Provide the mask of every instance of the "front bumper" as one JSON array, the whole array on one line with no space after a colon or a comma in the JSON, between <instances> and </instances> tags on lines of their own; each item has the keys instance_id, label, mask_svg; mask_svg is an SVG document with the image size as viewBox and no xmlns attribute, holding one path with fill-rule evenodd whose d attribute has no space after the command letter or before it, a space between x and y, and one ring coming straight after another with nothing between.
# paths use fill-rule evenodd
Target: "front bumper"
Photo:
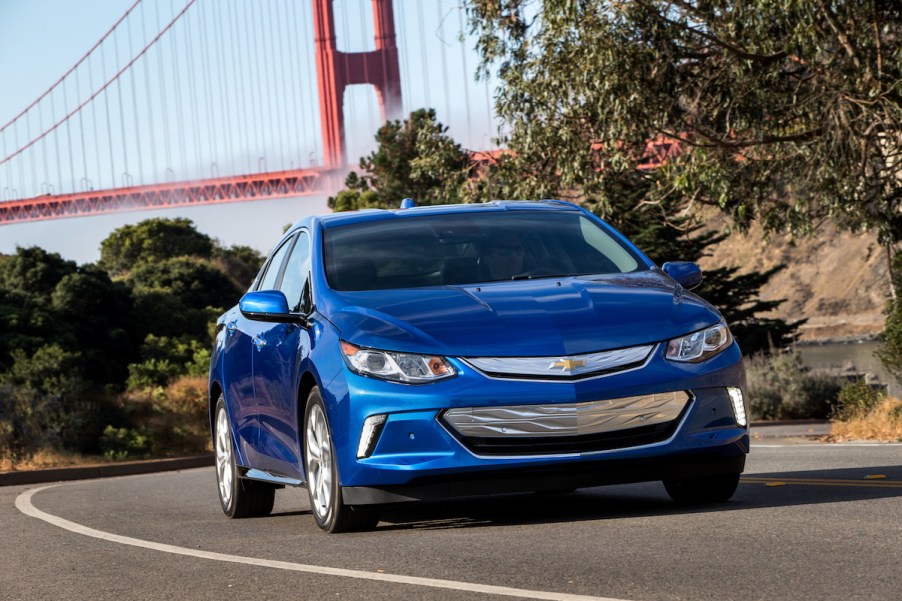
<instances>
[{"instance_id":1,"label":"front bumper","mask_svg":"<svg viewBox=\"0 0 902 601\"><path fill-rule=\"evenodd\" d=\"M616 459L545 465L521 468L492 470L470 474L419 477L404 485L360 487L342 487L343 502L350 505L382 504L426 500L438 500L494 494L526 492L560 491L597 486L674 479L699 478L743 472L748 445L747 439L730 444L713 452L634 459Z\"/></svg>"},{"instance_id":2,"label":"front bumper","mask_svg":"<svg viewBox=\"0 0 902 601\"><path fill-rule=\"evenodd\" d=\"M345 370L325 386L345 503L359 504L531 490L569 489L608 483L657 480L741 471L748 448L748 429L737 425L726 387L740 387L745 393L745 379L738 347L734 346L708 361L698 364L682 364L666 361L660 348L643 369L575 382L540 382L490 378L457 361L458 377L428 385L407 386L359 376ZM584 404L595 401L672 392L683 391L691 398L663 439L615 444L611 447L549 449L547 453L484 453L457 437L441 418L447 409L520 405ZM363 459L356 456L365 418L375 415L387 416L371 455Z\"/></svg>"}]
</instances>

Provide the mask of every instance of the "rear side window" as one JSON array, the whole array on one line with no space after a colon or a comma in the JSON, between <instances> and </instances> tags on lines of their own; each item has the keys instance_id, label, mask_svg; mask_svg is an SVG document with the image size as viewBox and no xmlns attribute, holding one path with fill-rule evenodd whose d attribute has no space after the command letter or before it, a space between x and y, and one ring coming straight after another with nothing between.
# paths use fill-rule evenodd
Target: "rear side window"
<instances>
[{"instance_id":1,"label":"rear side window","mask_svg":"<svg viewBox=\"0 0 902 601\"><path fill-rule=\"evenodd\" d=\"M630 272L646 268L630 249L584 214L574 211L520 211L513 210L405 217L353 224L326 229L324 233L324 259L326 274L330 287L339 291L371 290L449 285L462 285L494 281Z\"/></svg>"}]
</instances>

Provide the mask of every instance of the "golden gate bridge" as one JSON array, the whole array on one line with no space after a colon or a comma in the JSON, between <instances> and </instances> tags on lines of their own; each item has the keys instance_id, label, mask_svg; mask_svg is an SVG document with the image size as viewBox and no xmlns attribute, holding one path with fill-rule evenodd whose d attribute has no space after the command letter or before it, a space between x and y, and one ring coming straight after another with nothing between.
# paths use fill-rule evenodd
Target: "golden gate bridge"
<instances>
[{"instance_id":1,"label":"golden gate bridge","mask_svg":"<svg viewBox=\"0 0 902 601\"><path fill-rule=\"evenodd\" d=\"M381 124L422 106L434 106L455 137L470 147L489 150L497 128L491 101L491 80L473 78L477 66L467 35L462 0L257 0L136 0L96 43L48 89L0 127L0 224L136 210L324 194L335 190L349 167L349 155L371 149L373 136Z\"/></svg>"}]
</instances>

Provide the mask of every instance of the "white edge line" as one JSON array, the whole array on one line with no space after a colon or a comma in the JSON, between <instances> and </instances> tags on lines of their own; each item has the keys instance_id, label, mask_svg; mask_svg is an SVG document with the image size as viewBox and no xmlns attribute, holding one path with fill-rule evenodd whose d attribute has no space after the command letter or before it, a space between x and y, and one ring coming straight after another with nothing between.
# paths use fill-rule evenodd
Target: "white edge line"
<instances>
[{"instance_id":1,"label":"white edge line","mask_svg":"<svg viewBox=\"0 0 902 601\"><path fill-rule=\"evenodd\" d=\"M96 530L41 511L32 504L32 497L39 492L65 484L54 484L25 491L16 498L15 506L21 513L75 533L111 542L173 554L203 559L299 572L359 579L503 596L556 601L626 601L621 599L542 591L537 591L474 583L346 569L255 558L186 548L167 544L153 542Z\"/></svg>"}]
</instances>

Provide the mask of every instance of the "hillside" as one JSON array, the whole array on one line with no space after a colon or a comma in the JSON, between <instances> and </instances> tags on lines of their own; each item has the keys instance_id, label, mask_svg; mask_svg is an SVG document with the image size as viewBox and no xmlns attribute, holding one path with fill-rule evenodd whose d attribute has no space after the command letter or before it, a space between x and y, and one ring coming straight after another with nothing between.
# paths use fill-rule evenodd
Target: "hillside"
<instances>
[{"instance_id":1,"label":"hillside","mask_svg":"<svg viewBox=\"0 0 902 601\"><path fill-rule=\"evenodd\" d=\"M873 338L882 331L884 319L883 311L890 293L886 255L873 234L853 234L837 231L829 224L820 228L816 237L800 239L793 244L786 236L774 236L766 242L760 228L754 228L747 234L734 233L714 249L712 255L699 261L703 269L722 266L741 266L741 271L766 269L784 263L787 269L776 275L761 293L764 300L787 299L774 314L788 320L807 318L808 322L801 328L800 342L846 341ZM720 216L711 219L709 226L720 231L725 225Z\"/></svg>"}]
</instances>

